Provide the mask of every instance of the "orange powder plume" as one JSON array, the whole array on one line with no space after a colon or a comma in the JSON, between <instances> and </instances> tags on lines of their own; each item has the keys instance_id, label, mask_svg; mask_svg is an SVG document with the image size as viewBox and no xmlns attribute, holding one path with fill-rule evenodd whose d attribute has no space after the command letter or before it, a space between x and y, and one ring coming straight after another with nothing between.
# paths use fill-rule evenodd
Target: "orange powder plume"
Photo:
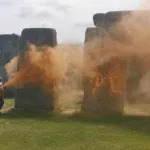
<instances>
[{"instance_id":1,"label":"orange powder plume","mask_svg":"<svg viewBox=\"0 0 150 150\"><path fill-rule=\"evenodd\" d=\"M31 45L28 50L25 54L24 56L19 58L20 67L14 78L6 83L5 86L13 86L16 88L22 88L27 85L32 84L38 84L43 88L49 89L53 89L56 84L63 76L63 71L62 66L63 68L63 62L60 56L58 56L58 55L53 48L49 47L37 47L33 45Z\"/></svg>"}]
</instances>

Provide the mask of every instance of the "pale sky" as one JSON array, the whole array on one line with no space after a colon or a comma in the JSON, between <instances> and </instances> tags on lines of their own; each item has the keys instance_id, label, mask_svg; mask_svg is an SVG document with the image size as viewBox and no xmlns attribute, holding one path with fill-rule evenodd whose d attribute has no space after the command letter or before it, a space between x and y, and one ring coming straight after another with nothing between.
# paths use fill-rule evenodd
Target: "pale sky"
<instances>
[{"instance_id":1,"label":"pale sky","mask_svg":"<svg viewBox=\"0 0 150 150\"><path fill-rule=\"evenodd\" d=\"M8 34L15 33L20 35L23 28L36 27L42 27L55 28L57 32L58 43L67 42L71 42L75 43L84 41L85 32L86 28L94 26L92 18L95 13L99 13L104 12L120 10L133 10L139 7L142 1L143 0L0 0L0 34Z\"/></svg>"}]
</instances>

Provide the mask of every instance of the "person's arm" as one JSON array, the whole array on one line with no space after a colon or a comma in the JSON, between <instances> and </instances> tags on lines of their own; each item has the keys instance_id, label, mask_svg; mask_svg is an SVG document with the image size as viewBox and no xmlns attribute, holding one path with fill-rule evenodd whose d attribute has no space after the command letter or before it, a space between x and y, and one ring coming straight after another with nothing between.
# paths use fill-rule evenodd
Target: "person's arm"
<instances>
[{"instance_id":1,"label":"person's arm","mask_svg":"<svg viewBox=\"0 0 150 150\"><path fill-rule=\"evenodd\" d=\"M6 84L4 84L3 87L4 90L6 88Z\"/></svg>"}]
</instances>

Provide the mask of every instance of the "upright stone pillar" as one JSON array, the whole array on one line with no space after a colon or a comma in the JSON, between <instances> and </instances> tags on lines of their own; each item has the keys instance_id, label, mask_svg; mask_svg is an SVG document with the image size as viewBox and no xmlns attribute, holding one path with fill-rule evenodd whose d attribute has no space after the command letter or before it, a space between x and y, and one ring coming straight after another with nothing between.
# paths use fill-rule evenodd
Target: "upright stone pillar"
<instances>
[{"instance_id":1,"label":"upright stone pillar","mask_svg":"<svg viewBox=\"0 0 150 150\"><path fill-rule=\"evenodd\" d=\"M108 115L123 114L125 90L126 78L125 72L126 74L126 63L123 62L117 58L114 58L110 60L106 63L100 64L95 61L96 60L100 59L101 57L101 51L105 46L106 43L107 45L107 41L105 41L105 37L108 36L108 32L104 28L98 27L96 28L88 28L86 32L85 45L85 67L83 68L88 68L89 70L84 71L83 83L84 91L84 95L82 107L82 111L88 113L94 113L102 115ZM91 67L93 72L94 69L95 75L89 75L91 72Z\"/></svg>"},{"instance_id":2,"label":"upright stone pillar","mask_svg":"<svg viewBox=\"0 0 150 150\"><path fill-rule=\"evenodd\" d=\"M19 39L19 36L15 34L3 34L1 35L0 36L0 76L2 77L3 81L3 83L7 82L9 78L5 69L5 65L10 62L13 58L17 56L17 51ZM10 87L8 87L7 89L6 87L5 93L5 97L14 97L14 89Z\"/></svg>"},{"instance_id":3,"label":"upright stone pillar","mask_svg":"<svg viewBox=\"0 0 150 150\"><path fill-rule=\"evenodd\" d=\"M27 85L19 89L18 88L16 92L15 103L15 108L28 109L43 109L52 110L55 108L57 101L56 94L54 91L48 92L47 92L41 88L41 86L37 84L29 84L31 85ZM20 40L19 49L20 59L18 63L18 71L22 66L22 61L24 57L24 55L27 50L28 43L31 43L37 46L49 46L53 47L56 46L57 42L56 37L56 32L54 29L44 28L31 28L27 29L24 29L22 32Z\"/></svg>"},{"instance_id":4,"label":"upright stone pillar","mask_svg":"<svg viewBox=\"0 0 150 150\"><path fill-rule=\"evenodd\" d=\"M3 83L4 82L8 81L8 77L6 73L5 68L4 66L12 60L10 59L13 59L16 55L17 57L17 51L19 39L19 36L15 34L2 34L4 35L0 35L0 75L3 79Z\"/></svg>"}]
</instances>

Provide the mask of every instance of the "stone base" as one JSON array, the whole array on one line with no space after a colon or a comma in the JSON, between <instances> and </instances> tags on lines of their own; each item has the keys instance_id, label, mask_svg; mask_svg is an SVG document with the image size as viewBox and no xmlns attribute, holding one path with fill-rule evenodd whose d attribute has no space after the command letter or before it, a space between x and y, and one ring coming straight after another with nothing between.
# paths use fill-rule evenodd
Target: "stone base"
<instances>
[{"instance_id":1,"label":"stone base","mask_svg":"<svg viewBox=\"0 0 150 150\"><path fill-rule=\"evenodd\" d=\"M54 93L48 93L44 92L41 88L37 87L25 87L27 88L18 89L16 93L15 102L15 108L24 109L36 109L45 110L49 110L51 111L55 109L57 102L56 97Z\"/></svg>"},{"instance_id":2,"label":"stone base","mask_svg":"<svg viewBox=\"0 0 150 150\"><path fill-rule=\"evenodd\" d=\"M119 115L123 114L124 108L124 94L114 93L111 91L109 83L106 83L100 87L96 89L95 93L92 93L92 87L89 82L89 86L87 83L86 86L84 88L84 95L82 107L82 111L85 113L97 114L102 115Z\"/></svg>"}]
</instances>

